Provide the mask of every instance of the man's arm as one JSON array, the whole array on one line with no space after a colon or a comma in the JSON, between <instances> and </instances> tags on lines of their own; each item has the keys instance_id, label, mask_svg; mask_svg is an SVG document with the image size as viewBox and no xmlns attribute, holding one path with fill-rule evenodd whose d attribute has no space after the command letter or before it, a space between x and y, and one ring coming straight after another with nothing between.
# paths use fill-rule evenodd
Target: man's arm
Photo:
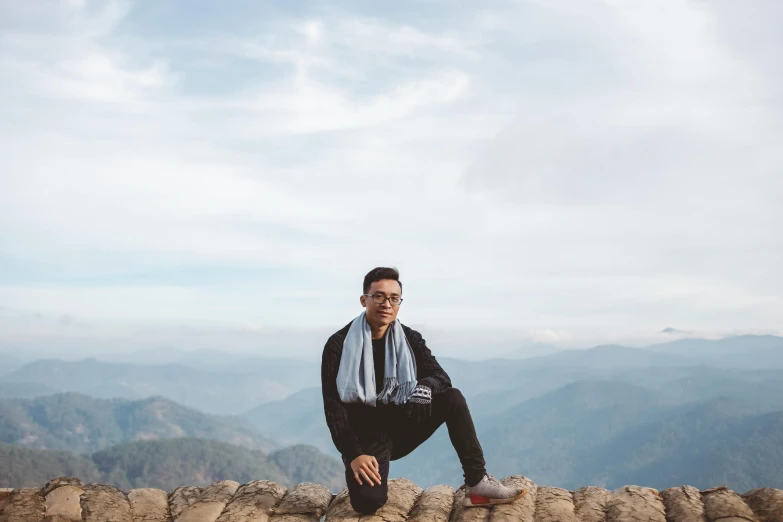
<instances>
[{"instance_id":1,"label":"man's arm","mask_svg":"<svg viewBox=\"0 0 783 522\"><path fill-rule=\"evenodd\" d=\"M427 346L425 341L419 332L411 329L411 334L409 339L415 355L417 367L417 377L418 385L430 388L432 395L441 393L452 387L451 381L447 373L445 372Z\"/></svg>"},{"instance_id":2,"label":"man's arm","mask_svg":"<svg viewBox=\"0 0 783 522\"><path fill-rule=\"evenodd\" d=\"M331 337L325 345L322 358L322 391L326 421L331 433L332 439L338 451L350 462L364 453L357 437L349 425L348 414L344 403L340 400L336 383L342 349L339 343Z\"/></svg>"}]
</instances>

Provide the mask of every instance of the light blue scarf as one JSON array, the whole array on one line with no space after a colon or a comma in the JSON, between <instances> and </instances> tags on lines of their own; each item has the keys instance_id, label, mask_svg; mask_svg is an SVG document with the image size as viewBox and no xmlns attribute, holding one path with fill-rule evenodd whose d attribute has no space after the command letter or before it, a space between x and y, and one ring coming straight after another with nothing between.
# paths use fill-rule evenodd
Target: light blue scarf
<instances>
[{"instance_id":1,"label":"light blue scarf","mask_svg":"<svg viewBox=\"0 0 783 522\"><path fill-rule=\"evenodd\" d=\"M390 400L396 404L405 404L416 386L416 365L412 350L400 323L397 319L389 326L385 336L385 360L384 381L382 390L376 395L376 385L371 330L366 318L366 312L362 312L351 324L344 342L337 378L337 388L341 401L345 403L362 403L375 408L377 400L387 405Z\"/></svg>"}]
</instances>

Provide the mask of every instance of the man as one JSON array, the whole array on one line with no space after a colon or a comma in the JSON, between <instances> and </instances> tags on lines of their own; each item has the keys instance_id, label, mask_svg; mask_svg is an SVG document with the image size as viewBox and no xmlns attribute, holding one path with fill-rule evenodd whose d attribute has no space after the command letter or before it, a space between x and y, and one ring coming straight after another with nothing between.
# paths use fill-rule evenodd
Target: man
<instances>
[{"instance_id":1,"label":"man","mask_svg":"<svg viewBox=\"0 0 783 522\"><path fill-rule=\"evenodd\" d=\"M427 347L420 333L400 323L397 316L402 300L402 286L397 269L377 267L365 276L360 304L367 309L350 323L330 337L324 348L322 362L322 389L326 419L333 440L344 461L351 504L356 511L363 514L372 513L386 503L389 462L404 457L425 441L445 422L450 438L462 465L465 483L465 506L489 505L512 502L525 494L524 489L507 488L486 472L483 454L465 398L458 389L452 387L450 379Z\"/></svg>"}]
</instances>

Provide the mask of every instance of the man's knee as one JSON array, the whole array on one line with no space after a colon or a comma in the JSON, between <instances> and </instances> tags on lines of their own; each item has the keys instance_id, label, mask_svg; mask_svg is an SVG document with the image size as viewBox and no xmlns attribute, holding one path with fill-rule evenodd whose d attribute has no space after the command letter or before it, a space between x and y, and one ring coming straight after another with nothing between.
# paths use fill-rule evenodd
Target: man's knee
<instances>
[{"instance_id":1,"label":"man's knee","mask_svg":"<svg viewBox=\"0 0 783 522\"><path fill-rule=\"evenodd\" d=\"M370 514L374 513L387 502L388 496L387 488L382 485L378 485L371 487L363 488L355 492L351 492L350 499L351 504L354 510L361 514Z\"/></svg>"},{"instance_id":2,"label":"man's knee","mask_svg":"<svg viewBox=\"0 0 783 522\"><path fill-rule=\"evenodd\" d=\"M443 393L446 400L450 406L463 407L467 405L467 402L464 396L460 390L456 388L449 388Z\"/></svg>"}]
</instances>

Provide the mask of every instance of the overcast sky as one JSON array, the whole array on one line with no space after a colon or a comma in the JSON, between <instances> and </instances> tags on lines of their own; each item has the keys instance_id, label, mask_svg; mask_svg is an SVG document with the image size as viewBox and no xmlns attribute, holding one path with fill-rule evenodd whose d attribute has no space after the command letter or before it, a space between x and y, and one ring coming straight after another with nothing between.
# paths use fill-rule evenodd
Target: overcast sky
<instances>
[{"instance_id":1,"label":"overcast sky","mask_svg":"<svg viewBox=\"0 0 783 522\"><path fill-rule=\"evenodd\" d=\"M0 0L0 333L0 342L138 336L140 344L161 341L154 332L178 332L177 345L187 349L208 332L244 336L288 329L335 331L359 313L362 276L378 264L399 267L405 287L401 321L432 332L495 331L498 338L580 346L596 342L653 342L665 326L705 335L783 331L783 36L783 4L777 1L589 0L362 2L206 2L32 1Z\"/></svg>"}]
</instances>

